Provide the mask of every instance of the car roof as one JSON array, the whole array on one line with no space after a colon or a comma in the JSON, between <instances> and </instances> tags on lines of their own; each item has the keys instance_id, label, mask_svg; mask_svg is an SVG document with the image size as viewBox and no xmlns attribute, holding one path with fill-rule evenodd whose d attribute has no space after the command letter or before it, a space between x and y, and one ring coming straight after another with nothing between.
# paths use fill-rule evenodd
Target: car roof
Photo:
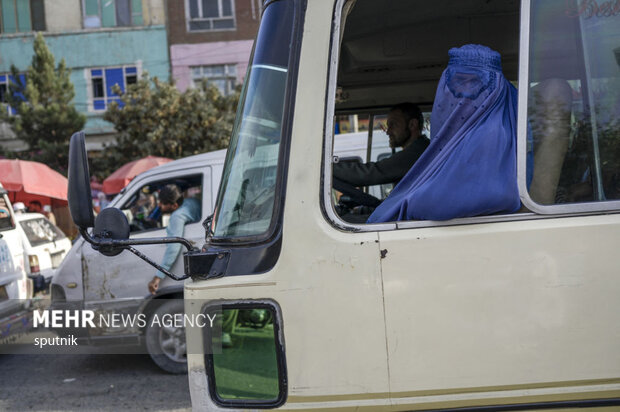
<instances>
[{"instance_id":1,"label":"car roof","mask_svg":"<svg viewBox=\"0 0 620 412\"><path fill-rule=\"evenodd\" d=\"M204 153L183 158L169 162L151 169L141 174L144 175L154 173L161 173L173 170L198 166L204 166L208 164L223 164L224 162L227 150L225 149Z\"/></svg>"}]
</instances>

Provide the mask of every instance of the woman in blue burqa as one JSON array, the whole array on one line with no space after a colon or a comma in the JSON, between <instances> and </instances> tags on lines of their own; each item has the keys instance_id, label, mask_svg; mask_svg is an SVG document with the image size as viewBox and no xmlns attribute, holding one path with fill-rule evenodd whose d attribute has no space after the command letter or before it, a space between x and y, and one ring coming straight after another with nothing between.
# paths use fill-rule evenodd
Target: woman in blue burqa
<instances>
[{"instance_id":1,"label":"woman in blue burqa","mask_svg":"<svg viewBox=\"0 0 620 412\"><path fill-rule=\"evenodd\" d=\"M503 77L500 54L486 47L479 45L466 45L449 51L449 62L439 82L431 116L431 143L424 153L385 200L381 203L368 219L368 223L408 220L445 220L462 217L514 212L521 208L516 176L516 142L517 90Z\"/></svg>"}]
</instances>

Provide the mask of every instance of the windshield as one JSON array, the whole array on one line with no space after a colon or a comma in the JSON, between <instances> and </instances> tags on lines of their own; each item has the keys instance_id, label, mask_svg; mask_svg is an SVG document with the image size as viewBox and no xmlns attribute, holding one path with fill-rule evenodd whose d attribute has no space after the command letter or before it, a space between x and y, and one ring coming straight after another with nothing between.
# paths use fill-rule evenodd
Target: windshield
<instances>
[{"instance_id":1,"label":"windshield","mask_svg":"<svg viewBox=\"0 0 620 412\"><path fill-rule=\"evenodd\" d=\"M21 220L20 225L24 232L31 246L36 248L36 246L66 238L62 231L55 226L48 220L45 218L36 218L22 221Z\"/></svg>"},{"instance_id":2,"label":"windshield","mask_svg":"<svg viewBox=\"0 0 620 412\"><path fill-rule=\"evenodd\" d=\"M237 121L232 135L215 212L213 233L215 237L244 237L261 235L268 231L274 216L274 209L284 112L289 59L291 46L294 4L290 1L282 0L268 4L263 15L237 116Z\"/></svg>"}]
</instances>

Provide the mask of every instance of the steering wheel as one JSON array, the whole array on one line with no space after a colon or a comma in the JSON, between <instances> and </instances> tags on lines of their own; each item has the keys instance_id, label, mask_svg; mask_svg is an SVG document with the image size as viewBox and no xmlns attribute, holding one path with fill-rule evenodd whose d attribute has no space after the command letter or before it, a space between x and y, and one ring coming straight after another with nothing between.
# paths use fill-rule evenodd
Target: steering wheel
<instances>
[{"instance_id":1,"label":"steering wheel","mask_svg":"<svg viewBox=\"0 0 620 412\"><path fill-rule=\"evenodd\" d=\"M333 177L333 188L350 197L352 201L360 205L375 208L381 203L381 200L373 196L366 193L352 185L341 180Z\"/></svg>"}]
</instances>

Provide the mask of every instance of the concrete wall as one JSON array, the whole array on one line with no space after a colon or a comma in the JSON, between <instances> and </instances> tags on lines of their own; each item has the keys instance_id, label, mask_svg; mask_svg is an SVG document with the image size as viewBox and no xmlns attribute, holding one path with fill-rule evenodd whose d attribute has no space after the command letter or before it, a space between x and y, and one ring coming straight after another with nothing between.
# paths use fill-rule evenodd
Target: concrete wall
<instances>
[{"instance_id":1,"label":"concrete wall","mask_svg":"<svg viewBox=\"0 0 620 412\"><path fill-rule=\"evenodd\" d=\"M145 25L161 25L166 23L166 8L163 0L142 0L143 15L144 19ZM180 0L168 0L171 2L182 1Z\"/></svg>"},{"instance_id":2,"label":"concrete wall","mask_svg":"<svg viewBox=\"0 0 620 412\"><path fill-rule=\"evenodd\" d=\"M47 32L61 32L83 30L82 4L82 0L45 0L44 2ZM159 25L164 25L166 22L166 13L164 0L142 0L142 7L144 26ZM173 2L183 0L170 0Z\"/></svg>"},{"instance_id":3,"label":"concrete wall","mask_svg":"<svg viewBox=\"0 0 620 412\"><path fill-rule=\"evenodd\" d=\"M48 32L57 32L81 30L82 28L81 0L45 0L44 4L45 12L46 28Z\"/></svg>"},{"instance_id":4,"label":"concrete wall","mask_svg":"<svg viewBox=\"0 0 620 412\"><path fill-rule=\"evenodd\" d=\"M248 62L253 44L253 40L242 40L240 41L203 43L199 44L182 44L172 45L170 53L172 68L172 75L176 82L177 88L182 91L186 90L191 84L191 67L204 65L237 64L237 82L242 83L244 77L247 69Z\"/></svg>"}]
</instances>

